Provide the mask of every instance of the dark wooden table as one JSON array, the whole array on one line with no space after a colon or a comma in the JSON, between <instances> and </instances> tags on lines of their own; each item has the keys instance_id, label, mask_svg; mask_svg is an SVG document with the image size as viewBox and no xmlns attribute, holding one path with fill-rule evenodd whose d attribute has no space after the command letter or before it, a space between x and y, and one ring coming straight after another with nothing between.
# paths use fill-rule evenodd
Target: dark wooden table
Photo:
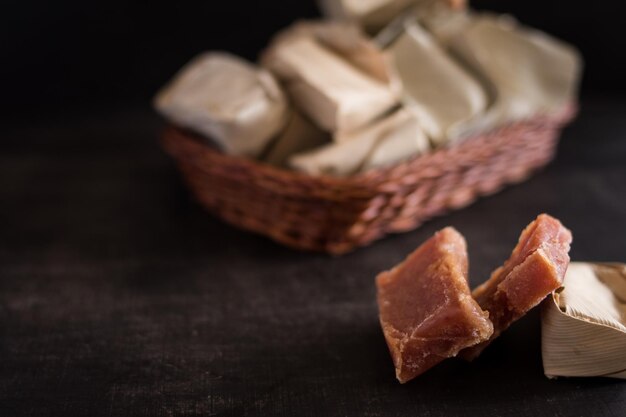
<instances>
[{"instance_id":1,"label":"dark wooden table","mask_svg":"<svg viewBox=\"0 0 626 417\"><path fill-rule=\"evenodd\" d=\"M342 258L294 252L257 236L238 231L209 216L193 203L177 176L175 168L157 146L156 135L162 123L147 107L78 113L25 122L17 120L2 124L0 162L0 416L172 416L176 415L383 416L505 416L626 416L626 382L607 379L547 379L542 372L538 312L533 312L503 335L475 364L449 360L408 385L398 385L377 319L373 279L379 271L393 266L436 230L451 224L465 234L469 242L472 284L478 284L507 257L524 225L542 211L559 217L575 234L572 256L575 260L626 261L626 101L594 100L583 103L581 118L566 131L557 161L526 183L508 189L465 210L431 221L416 232L395 236Z\"/></svg>"}]
</instances>

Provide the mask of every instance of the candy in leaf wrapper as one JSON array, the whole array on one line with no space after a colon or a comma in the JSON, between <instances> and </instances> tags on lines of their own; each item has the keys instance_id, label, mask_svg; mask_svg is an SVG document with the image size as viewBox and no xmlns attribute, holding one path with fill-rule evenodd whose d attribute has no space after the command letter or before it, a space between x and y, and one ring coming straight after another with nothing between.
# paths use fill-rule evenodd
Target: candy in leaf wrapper
<instances>
[{"instance_id":1,"label":"candy in leaf wrapper","mask_svg":"<svg viewBox=\"0 0 626 417\"><path fill-rule=\"evenodd\" d=\"M338 20L351 21L356 23L370 33L376 33L390 23L393 19L406 10L416 6L424 6L436 3L452 9L460 9L466 7L466 0L319 0L320 7L326 16Z\"/></svg>"},{"instance_id":2,"label":"candy in leaf wrapper","mask_svg":"<svg viewBox=\"0 0 626 417\"><path fill-rule=\"evenodd\" d=\"M293 109L290 115L286 126L269 148L267 154L261 159L268 164L280 167L287 167L288 158L295 154L305 152L324 145L331 141L331 137L329 133L321 130L304 116L297 110L297 109Z\"/></svg>"},{"instance_id":3,"label":"candy in leaf wrapper","mask_svg":"<svg viewBox=\"0 0 626 417\"><path fill-rule=\"evenodd\" d=\"M482 113L487 104L487 99L482 87L476 80L447 54L438 44L415 20L406 22L404 32L392 44L389 49L393 55L404 89L404 103L416 112L419 122L435 146L459 139L467 133L464 128L468 121Z\"/></svg>"},{"instance_id":4,"label":"candy in leaf wrapper","mask_svg":"<svg viewBox=\"0 0 626 417\"><path fill-rule=\"evenodd\" d=\"M430 144L426 135L419 124L417 117L408 109L402 109L397 111L394 115L376 126L376 128L370 129L372 133L381 132L384 136L379 145L374 148L365 161L360 170L364 172L374 168L384 167L397 164L401 162L430 151Z\"/></svg>"},{"instance_id":5,"label":"candy in leaf wrapper","mask_svg":"<svg viewBox=\"0 0 626 417\"><path fill-rule=\"evenodd\" d=\"M276 37L262 58L263 65L274 73L286 88L297 107L323 129L330 131L350 131L364 126L396 105L399 99L400 85L394 72L390 59L360 32L355 26L339 23L320 23L302 22L288 29Z\"/></svg>"},{"instance_id":6,"label":"candy in leaf wrapper","mask_svg":"<svg viewBox=\"0 0 626 417\"><path fill-rule=\"evenodd\" d=\"M199 55L184 67L157 95L154 102L156 109L173 123L209 137L219 144L227 154L255 157L262 153L274 136L285 124L288 112L285 97L272 75L266 71L253 65L238 57L222 52L212 52Z\"/></svg>"},{"instance_id":7,"label":"candy in leaf wrapper","mask_svg":"<svg viewBox=\"0 0 626 417\"><path fill-rule=\"evenodd\" d=\"M626 379L626 264L617 264L571 263L565 277L562 289L553 293L542 305L542 351L544 371L547 377L580 377L601 376Z\"/></svg>"},{"instance_id":8,"label":"candy in leaf wrapper","mask_svg":"<svg viewBox=\"0 0 626 417\"><path fill-rule=\"evenodd\" d=\"M417 0L320 0L319 3L322 10L326 16L338 20L352 21L356 23L370 33L375 33L386 25L391 21L400 13L411 6Z\"/></svg>"},{"instance_id":9,"label":"candy in leaf wrapper","mask_svg":"<svg viewBox=\"0 0 626 417\"><path fill-rule=\"evenodd\" d=\"M439 2L423 7L416 7L413 11L413 17L416 17L419 23L423 25L442 45L447 45L452 38L464 30L471 22L474 15L472 11L465 8L457 9L450 8Z\"/></svg>"},{"instance_id":10,"label":"candy in leaf wrapper","mask_svg":"<svg viewBox=\"0 0 626 417\"><path fill-rule=\"evenodd\" d=\"M572 47L539 31L523 27L507 16L496 16L488 14L471 16L469 24L465 24L459 32L447 41L449 49L469 68L480 78L491 97L492 104L482 117L478 118L473 125L473 130L484 131L489 130L510 122L531 118L538 115L560 112L575 99L581 71L581 60L577 51Z\"/></svg>"},{"instance_id":11,"label":"candy in leaf wrapper","mask_svg":"<svg viewBox=\"0 0 626 417\"><path fill-rule=\"evenodd\" d=\"M294 155L289 159L290 166L300 171L313 175L348 176L375 167L389 165L425 152L429 149L429 144L413 113L405 109L401 108L388 115L383 117L369 125L353 132L345 133L339 132L335 134L335 142L325 146L307 152Z\"/></svg>"}]
</instances>

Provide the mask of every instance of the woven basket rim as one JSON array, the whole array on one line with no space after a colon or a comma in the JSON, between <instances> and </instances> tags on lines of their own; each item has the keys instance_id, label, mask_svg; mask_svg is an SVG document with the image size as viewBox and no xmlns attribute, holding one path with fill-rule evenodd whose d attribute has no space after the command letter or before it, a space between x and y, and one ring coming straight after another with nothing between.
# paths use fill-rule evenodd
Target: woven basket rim
<instances>
[{"instance_id":1,"label":"woven basket rim","mask_svg":"<svg viewBox=\"0 0 626 417\"><path fill-rule=\"evenodd\" d=\"M314 176L276 167L254 160L225 154L201 136L171 125L162 133L161 140L165 151L172 156L185 182L198 202L211 212L232 225L267 236L285 245L300 249L342 254L363 246L388 234L412 230L430 218L466 206L480 197L495 193L507 185L522 181L553 158L562 127L576 115L577 106L572 105L559 112L505 125L491 131L475 135L396 165L348 177Z\"/></svg>"},{"instance_id":2,"label":"woven basket rim","mask_svg":"<svg viewBox=\"0 0 626 417\"><path fill-rule=\"evenodd\" d=\"M328 175L328 174L313 175L297 171L270 165L262 161L240 156L229 155L208 143L206 137L189 129L182 128L172 123L166 125L165 130L177 134L182 139L195 142L199 151L209 153L223 161L228 161L240 167L256 171L257 175L273 178L284 181L308 183L314 183L335 188L357 187L362 186L371 188L374 183L387 181L393 172L402 171L407 167L414 164L421 159L454 147L459 144L478 136L494 135L513 126L526 124L564 126L574 118L578 111L578 105L575 101L565 106L560 111L549 114L540 114L536 116L501 125L489 131L468 136L458 141L440 147L393 165L371 169L367 171L344 177ZM164 147L173 157L176 153L175 149L170 148L167 143L163 143ZM167 135L161 135L162 138Z\"/></svg>"}]
</instances>

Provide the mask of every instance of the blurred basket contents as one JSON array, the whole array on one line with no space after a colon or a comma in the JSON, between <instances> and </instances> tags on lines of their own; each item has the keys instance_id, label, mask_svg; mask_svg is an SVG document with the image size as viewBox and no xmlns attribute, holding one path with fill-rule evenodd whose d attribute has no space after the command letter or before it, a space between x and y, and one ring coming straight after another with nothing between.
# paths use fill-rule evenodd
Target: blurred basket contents
<instances>
[{"instance_id":1,"label":"blurred basket contents","mask_svg":"<svg viewBox=\"0 0 626 417\"><path fill-rule=\"evenodd\" d=\"M163 137L164 148L174 157L185 180L200 203L221 218L237 226L266 235L279 242L299 249L344 253L391 233L412 230L431 217L468 205L479 196L493 194L507 184L519 182L550 161L554 155L561 128L574 116L581 63L575 49L541 32L524 27L510 17L472 11L461 2L441 0L324 0L322 5L329 20L297 23L278 34L261 56L258 65L223 52L204 53L189 62L155 98L155 108L171 122Z\"/></svg>"}]
</instances>

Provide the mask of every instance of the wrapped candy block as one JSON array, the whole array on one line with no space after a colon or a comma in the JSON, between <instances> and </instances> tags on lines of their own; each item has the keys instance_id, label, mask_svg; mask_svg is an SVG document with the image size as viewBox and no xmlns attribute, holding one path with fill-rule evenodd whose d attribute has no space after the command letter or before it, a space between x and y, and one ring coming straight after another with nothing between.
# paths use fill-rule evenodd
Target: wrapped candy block
<instances>
[{"instance_id":1,"label":"wrapped candy block","mask_svg":"<svg viewBox=\"0 0 626 417\"><path fill-rule=\"evenodd\" d=\"M368 40L353 26L336 23L300 23L289 29L277 37L262 58L263 65L272 71L286 87L291 97L300 110L314 121L323 129L330 131L349 131L364 126L391 108L398 102L399 92L399 84L388 59L373 43Z\"/></svg>"},{"instance_id":2,"label":"wrapped candy block","mask_svg":"<svg viewBox=\"0 0 626 417\"><path fill-rule=\"evenodd\" d=\"M395 114L372 127L367 134L373 135L379 134L383 137L378 146L375 146L366 159L361 168L363 172L376 168L391 166L425 153L430 152L430 144L426 135L422 129L415 114L411 111L407 109L400 109Z\"/></svg>"},{"instance_id":3,"label":"wrapped candy block","mask_svg":"<svg viewBox=\"0 0 626 417\"><path fill-rule=\"evenodd\" d=\"M542 214L523 231L517 244L508 260L491 274L490 279L473 291L472 295L483 309L489 312L489 317L494 326L493 336L486 341L463 351L462 356L469 360L476 358L490 343L512 324L541 302L553 291L560 287L569 264L569 251L572 238L571 232L567 229L555 218Z\"/></svg>"},{"instance_id":4,"label":"wrapped candy block","mask_svg":"<svg viewBox=\"0 0 626 417\"><path fill-rule=\"evenodd\" d=\"M450 49L470 68L480 76L491 96L492 104L484 116L476 120L475 129L484 131L511 122L530 118L542 114L553 114L562 110L575 99L581 70L581 60L578 53L574 48L539 31L522 27L509 17L485 14L472 17L470 22L462 27L455 36L450 37L448 43Z\"/></svg>"},{"instance_id":5,"label":"wrapped candy block","mask_svg":"<svg viewBox=\"0 0 626 417\"><path fill-rule=\"evenodd\" d=\"M369 32L375 32L381 29L392 20L399 13L411 6L416 0L320 0L319 3L325 15L338 20L344 20L356 22L362 27Z\"/></svg>"},{"instance_id":6,"label":"wrapped candy block","mask_svg":"<svg viewBox=\"0 0 626 417\"><path fill-rule=\"evenodd\" d=\"M373 34L385 26L401 13L405 10L417 5L421 5L435 3L441 3L453 8L464 8L466 4L466 0L319 0L320 6L326 16L330 17L337 20L345 20L355 22L369 32Z\"/></svg>"},{"instance_id":7,"label":"wrapped candy block","mask_svg":"<svg viewBox=\"0 0 626 417\"><path fill-rule=\"evenodd\" d=\"M467 205L477 196L490 194L506 185L521 180L550 161L562 127L574 117L578 58L572 49L548 37L510 24L482 23L480 16L464 8L464 0L325 0L332 15L344 21L297 23L274 39L260 59L268 73L224 55L190 64L157 98L156 105L171 124L163 136L164 149L176 160L186 182L203 206L232 224L260 233L291 247L342 254L391 233L418 227L425 218ZM518 272L526 274L551 262L545 254L537 251ZM217 152L189 129L215 138L228 155ZM372 40L358 26L386 26ZM568 103L567 107L555 114L548 110ZM531 113L531 119L507 123ZM268 221L269 214L288 221ZM241 159L239 155L252 156L259 162ZM267 164L296 171L272 169ZM277 87L284 87L286 100ZM322 223L310 220L322 216ZM335 181L325 176L343 177Z\"/></svg>"},{"instance_id":8,"label":"wrapped candy block","mask_svg":"<svg viewBox=\"0 0 626 417\"><path fill-rule=\"evenodd\" d=\"M626 264L607 264L571 263L565 276L562 289L553 293L542 305L542 354L545 375L551 378L562 376L571 377L582 377L601 376L626 379Z\"/></svg>"},{"instance_id":9,"label":"wrapped candy block","mask_svg":"<svg viewBox=\"0 0 626 417\"><path fill-rule=\"evenodd\" d=\"M346 176L372 168L388 165L407 159L429 150L429 142L420 127L414 114L406 109L401 108L361 129L349 133L341 132L336 133L334 143L307 152L294 155L289 160L289 164L297 170L314 175L323 175Z\"/></svg>"},{"instance_id":10,"label":"wrapped candy block","mask_svg":"<svg viewBox=\"0 0 626 417\"><path fill-rule=\"evenodd\" d=\"M449 44L449 41L465 29L471 23L474 13L470 10L466 8L450 8L440 2L435 3L422 7L416 7L413 11L412 17L416 18L421 25L430 32L435 39L443 46Z\"/></svg>"},{"instance_id":11,"label":"wrapped candy block","mask_svg":"<svg viewBox=\"0 0 626 417\"><path fill-rule=\"evenodd\" d=\"M322 131L297 110L292 110L287 125L270 147L267 153L262 159L265 163L280 167L287 167L288 158L295 154L304 152L325 145L331 141L331 136L326 132Z\"/></svg>"},{"instance_id":12,"label":"wrapped candy block","mask_svg":"<svg viewBox=\"0 0 626 417\"><path fill-rule=\"evenodd\" d=\"M435 145L441 145L459 138L467 133L464 128L468 121L480 114L485 109L487 102L486 95L479 83L446 53L428 33L417 22L413 20L406 22L404 32L389 48L394 58L404 89L404 102L415 111L422 127Z\"/></svg>"},{"instance_id":13,"label":"wrapped candy block","mask_svg":"<svg viewBox=\"0 0 626 417\"><path fill-rule=\"evenodd\" d=\"M396 370L397 379L402 383L409 381L445 359L456 356L459 351L488 339L494 330L488 316L472 298L467 281L468 263L465 239L454 228L446 228L436 234L422 245L403 262L391 270L379 274L376 280L380 321Z\"/></svg>"},{"instance_id":14,"label":"wrapped candy block","mask_svg":"<svg viewBox=\"0 0 626 417\"><path fill-rule=\"evenodd\" d=\"M235 155L256 157L263 151L274 136L285 125L287 114L286 100L280 88L270 73L230 54L219 52L203 53L195 58L180 71L171 82L158 93L154 103L158 111L178 125L209 137L219 144L225 152Z\"/></svg>"}]
</instances>

